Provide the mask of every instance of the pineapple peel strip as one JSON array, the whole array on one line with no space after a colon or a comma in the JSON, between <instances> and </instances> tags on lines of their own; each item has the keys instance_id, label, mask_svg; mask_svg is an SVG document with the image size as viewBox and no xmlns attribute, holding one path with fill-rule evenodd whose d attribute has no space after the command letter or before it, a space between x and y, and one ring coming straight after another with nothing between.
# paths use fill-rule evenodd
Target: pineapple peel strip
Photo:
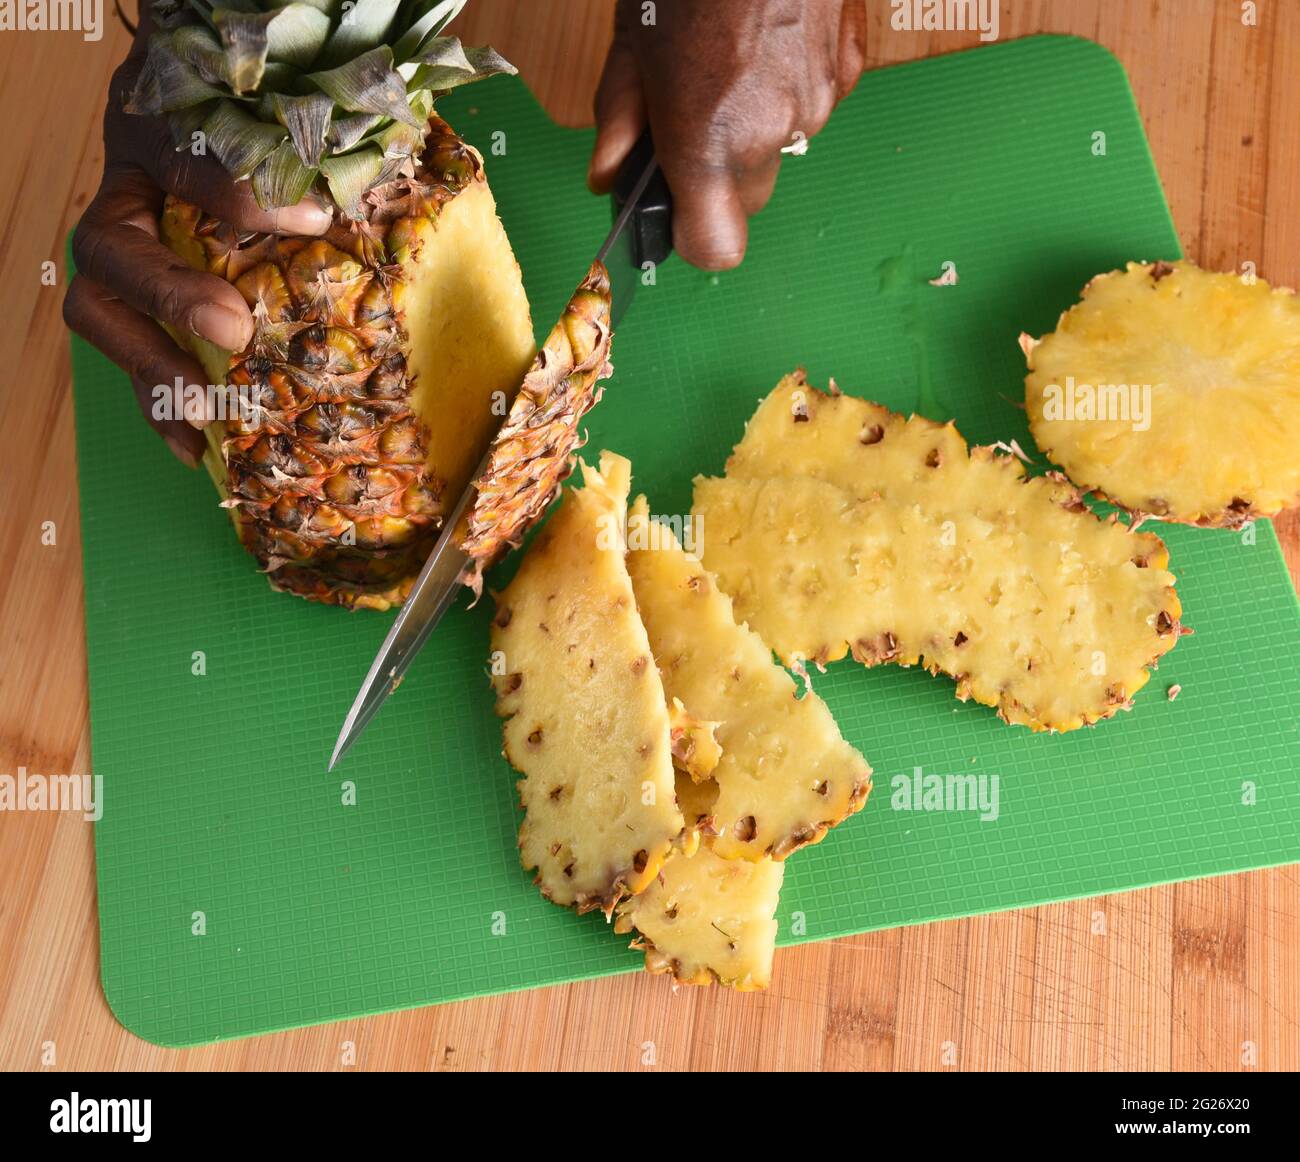
<instances>
[{"instance_id":1,"label":"pineapple peel strip","mask_svg":"<svg viewBox=\"0 0 1300 1162\"><path fill-rule=\"evenodd\" d=\"M498 713L504 718L505 757L524 775L518 786L525 817L519 836L521 859L547 898L582 912L599 908L608 917L620 898L648 888L682 834L685 823L675 800L668 704L637 609L625 563L622 531L630 473L627 460L605 453L597 470L583 465L583 487L570 490L529 551L513 581L500 596L491 634Z\"/></svg>"},{"instance_id":2,"label":"pineapple peel strip","mask_svg":"<svg viewBox=\"0 0 1300 1162\"><path fill-rule=\"evenodd\" d=\"M641 496L628 516L628 567L641 616L667 696L680 702L690 714L713 725L719 752L708 774L718 787L704 841L722 858L783 859L801 846L821 841L829 828L862 808L870 788L871 767L842 737L828 707L813 693L800 698L792 677L773 661L769 648L733 615L732 603L697 558L683 550L667 525L648 529L648 506Z\"/></svg>"},{"instance_id":3,"label":"pineapple peel strip","mask_svg":"<svg viewBox=\"0 0 1300 1162\"><path fill-rule=\"evenodd\" d=\"M855 397L819 392L799 372L786 377L760 405L720 479L697 478L693 515L705 521L704 562L735 602L737 619L748 621L787 663L834 661L850 653L861 663L921 664L956 678L958 698L996 707L1003 720L1041 730L1070 731L1127 709L1153 664L1179 640L1181 609L1160 538L1097 518L1063 476L1026 477L1020 460L985 447L969 448L954 426L902 415Z\"/></svg>"},{"instance_id":4,"label":"pineapple peel strip","mask_svg":"<svg viewBox=\"0 0 1300 1162\"><path fill-rule=\"evenodd\" d=\"M601 397L600 379L611 371L608 361L612 336L610 317L610 284L604 266L595 262L570 301L561 320L555 325L525 378L491 450L488 466L477 483L477 493L461 546L471 561L464 582L481 595L483 572L507 550L517 546L555 498L572 469L572 456L581 445L580 419Z\"/></svg>"}]
</instances>

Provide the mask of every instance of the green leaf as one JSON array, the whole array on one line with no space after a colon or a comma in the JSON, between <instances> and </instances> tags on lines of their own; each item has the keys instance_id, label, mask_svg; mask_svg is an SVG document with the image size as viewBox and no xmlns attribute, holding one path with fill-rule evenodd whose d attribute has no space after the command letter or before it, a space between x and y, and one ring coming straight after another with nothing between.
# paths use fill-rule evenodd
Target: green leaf
<instances>
[{"instance_id":1,"label":"green leaf","mask_svg":"<svg viewBox=\"0 0 1300 1162\"><path fill-rule=\"evenodd\" d=\"M415 123L407 103L406 85L394 69L391 48L379 46L335 69L311 74L308 79L333 98L336 103L349 112L382 114L410 124Z\"/></svg>"},{"instance_id":2,"label":"green leaf","mask_svg":"<svg viewBox=\"0 0 1300 1162\"><path fill-rule=\"evenodd\" d=\"M297 204L308 193L319 172L315 167L304 166L290 141L284 141L272 151L253 173L252 186L259 206L265 209Z\"/></svg>"},{"instance_id":3,"label":"green leaf","mask_svg":"<svg viewBox=\"0 0 1300 1162\"><path fill-rule=\"evenodd\" d=\"M227 84L228 80L225 52L219 40L205 25L185 25L169 34L172 51L183 60L192 65L203 80L213 84Z\"/></svg>"},{"instance_id":4,"label":"green leaf","mask_svg":"<svg viewBox=\"0 0 1300 1162\"><path fill-rule=\"evenodd\" d=\"M186 108L227 94L205 81L194 67L171 52L170 38L172 34L160 34L150 39L146 62L124 106L127 112L150 115Z\"/></svg>"},{"instance_id":5,"label":"green leaf","mask_svg":"<svg viewBox=\"0 0 1300 1162\"><path fill-rule=\"evenodd\" d=\"M384 168L384 158L380 149L372 146L350 154L323 159L320 168L328 183L333 200L348 216L355 219L361 217L359 206L361 199Z\"/></svg>"},{"instance_id":6,"label":"green leaf","mask_svg":"<svg viewBox=\"0 0 1300 1162\"><path fill-rule=\"evenodd\" d=\"M458 68L451 68L440 64L422 65L407 83L410 90L425 89L437 92L445 92L470 82L477 81L496 74L515 74L517 69L489 47L471 47L464 51L472 66L472 71L468 72Z\"/></svg>"},{"instance_id":7,"label":"green leaf","mask_svg":"<svg viewBox=\"0 0 1300 1162\"><path fill-rule=\"evenodd\" d=\"M225 49L227 74L232 91L238 96L256 89L262 78L269 48L268 25L275 15L257 12L246 13L220 8L213 12L215 25Z\"/></svg>"},{"instance_id":8,"label":"green leaf","mask_svg":"<svg viewBox=\"0 0 1300 1162\"><path fill-rule=\"evenodd\" d=\"M277 120L288 129L293 146L303 165L314 168L319 166L324 150L334 102L327 94L318 92L303 96L290 96L275 94L272 99Z\"/></svg>"},{"instance_id":9,"label":"green leaf","mask_svg":"<svg viewBox=\"0 0 1300 1162\"><path fill-rule=\"evenodd\" d=\"M385 43L389 29L402 0L355 0L352 6L345 11L329 39L321 59L326 66L342 64L368 49Z\"/></svg>"},{"instance_id":10,"label":"green leaf","mask_svg":"<svg viewBox=\"0 0 1300 1162\"><path fill-rule=\"evenodd\" d=\"M342 153L352 148L365 137L368 133L385 120L381 115L367 114L361 114L333 119L329 130L328 139L332 152Z\"/></svg>"},{"instance_id":11,"label":"green leaf","mask_svg":"<svg viewBox=\"0 0 1300 1162\"><path fill-rule=\"evenodd\" d=\"M330 37L331 21L329 16L307 3L295 2L274 10L268 27L269 45L269 56L276 60L285 61L305 69L314 63Z\"/></svg>"},{"instance_id":12,"label":"green leaf","mask_svg":"<svg viewBox=\"0 0 1300 1162\"><path fill-rule=\"evenodd\" d=\"M424 42L416 52L412 53L408 59L413 63L458 69L467 73L473 72L474 66L458 38L454 37L433 37Z\"/></svg>"},{"instance_id":13,"label":"green leaf","mask_svg":"<svg viewBox=\"0 0 1300 1162\"><path fill-rule=\"evenodd\" d=\"M414 20L393 46L395 58L401 62L411 58L428 38L436 38L442 30L464 7L466 0L421 0L415 9L424 8L423 14Z\"/></svg>"},{"instance_id":14,"label":"green leaf","mask_svg":"<svg viewBox=\"0 0 1300 1162\"><path fill-rule=\"evenodd\" d=\"M258 166L289 135L283 127L262 122L249 114L233 101L223 100L204 123L203 129L206 134L209 148L237 181L249 177Z\"/></svg>"}]
</instances>

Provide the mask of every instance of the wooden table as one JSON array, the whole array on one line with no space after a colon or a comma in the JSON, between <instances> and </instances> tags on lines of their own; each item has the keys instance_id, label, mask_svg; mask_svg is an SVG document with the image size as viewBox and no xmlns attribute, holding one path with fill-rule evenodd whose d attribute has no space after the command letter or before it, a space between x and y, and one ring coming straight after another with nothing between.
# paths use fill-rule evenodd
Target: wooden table
<instances>
[{"instance_id":1,"label":"wooden table","mask_svg":"<svg viewBox=\"0 0 1300 1162\"><path fill-rule=\"evenodd\" d=\"M640 974L340 1023L188 1051L156 1049L118 1027L99 990L92 832L78 815L0 815L0 1065L7 1069L870 1069L1300 1069L1300 871L1291 867L851 938L779 952L773 988L763 996L683 988ZM96 44L71 33L0 35L0 90L6 163L0 176L0 285L6 289L0 339L8 364L0 383L0 657L0 771L85 772L89 766L87 690L73 423L67 341L60 316L64 239L97 185L102 159L99 122L109 74L126 49L127 35L115 26ZM1083 35L1109 46L1128 69L1185 250L1197 262L1224 270L1251 260L1271 282L1300 286L1300 4L1260 0L1260 26L1244 27L1237 0L1002 0L1001 39L1045 31ZM610 28L610 0L477 0L459 31L471 43L491 42L512 60L559 122L585 125ZM894 32L885 0L870 0L869 67L972 47L971 34ZM1300 512L1277 520L1294 578L1300 575ZM59 266L60 286L42 286L39 267L49 259ZM55 522L56 545L41 543L46 521Z\"/></svg>"}]
</instances>

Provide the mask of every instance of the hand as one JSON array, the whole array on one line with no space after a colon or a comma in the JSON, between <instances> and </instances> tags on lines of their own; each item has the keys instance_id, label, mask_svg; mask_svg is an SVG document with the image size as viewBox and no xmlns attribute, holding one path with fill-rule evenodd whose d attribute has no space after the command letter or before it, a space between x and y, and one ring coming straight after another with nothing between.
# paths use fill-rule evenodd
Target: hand
<instances>
[{"instance_id":1,"label":"hand","mask_svg":"<svg viewBox=\"0 0 1300 1162\"><path fill-rule=\"evenodd\" d=\"M865 61L865 0L657 0L654 25L644 25L642 0L617 0L614 37L596 97L597 138L587 180L596 193L606 192L648 120L660 163L674 199L674 248L688 261L707 270L729 269L741 262L747 245L747 219L766 205L775 184L784 146L793 144L797 131L809 139L824 125L836 103L853 88Z\"/></svg>"},{"instance_id":2,"label":"hand","mask_svg":"<svg viewBox=\"0 0 1300 1162\"><path fill-rule=\"evenodd\" d=\"M181 377L184 384L205 384L207 377L197 360L174 343L158 321L195 333L227 350L241 350L253 336L253 319L240 293L222 278L191 269L158 240L158 219L166 193L173 193L242 230L317 235L329 229L331 214L312 200L270 212L259 209L248 182L235 183L214 157L176 151L163 118L128 114L122 107L142 64L149 28L144 19L131 52L111 79L104 123L105 167L100 187L74 233L73 254L77 271L64 300L65 323L128 373L144 415L183 462L196 466L205 451L204 418L153 419L153 388Z\"/></svg>"}]
</instances>

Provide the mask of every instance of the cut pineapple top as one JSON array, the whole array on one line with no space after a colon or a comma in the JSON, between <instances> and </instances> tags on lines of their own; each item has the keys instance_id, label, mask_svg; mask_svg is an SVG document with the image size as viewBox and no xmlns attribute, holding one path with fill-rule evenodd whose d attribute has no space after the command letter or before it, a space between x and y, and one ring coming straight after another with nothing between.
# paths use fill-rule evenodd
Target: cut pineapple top
<instances>
[{"instance_id":1,"label":"cut pineapple top","mask_svg":"<svg viewBox=\"0 0 1300 1162\"><path fill-rule=\"evenodd\" d=\"M499 598L492 634L497 710L505 719L505 756L525 776L518 785L526 816L518 838L524 867L537 869L537 881L547 898L583 911L599 907L608 914L623 894L640 892L654 879L684 824L675 800L667 701L636 606L624 558L624 523L631 468L625 459L603 452L598 472L583 464L584 488L571 490L527 554L514 580Z\"/></svg>"},{"instance_id":2,"label":"cut pineapple top","mask_svg":"<svg viewBox=\"0 0 1300 1162\"><path fill-rule=\"evenodd\" d=\"M625 933L635 928L641 937L632 947L645 949L647 971L672 974L679 983L706 984L716 981L742 991L765 988L770 980L777 928L775 917L785 865L768 858L757 860L726 860L704 847L691 856L674 855L644 893L620 904L616 930Z\"/></svg>"},{"instance_id":3,"label":"cut pineapple top","mask_svg":"<svg viewBox=\"0 0 1300 1162\"><path fill-rule=\"evenodd\" d=\"M1084 288L1081 301L1062 315L1055 330L1038 342L1022 336L1028 364L1026 400L1031 430L1040 448L1081 487L1098 490L1122 506L1180 522L1235 527L1300 500L1300 302L1294 292L1232 275L1204 272L1189 262L1138 264L1097 277Z\"/></svg>"},{"instance_id":4,"label":"cut pineapple top","mask_svg":"<svg viewBox=\"0 0 1300 1162\"><path fill-rule=\"evenodd\" d=\"M630 513L628 566L642 619L668 695L681 700L691 713L714 721L722 755L712 773L719 790L712 808L715 852L724 857L755 860L768 855L780 860L802 845L818 842L830 827L862 807L870 787L871 766L842 737L827 706L813 693L799 699L793 678L773 662L770 652L757 635L735 620L730 600L696 558L682 550L668 526L649 522L645 497L639 498ZM706 521L705 540L713 535Z\"/></svg>"},{"instance_id":5,"label":"cut pineapple top","mask_svg":"<svg viewBox=\"0 0 1300 1162\"><path fill-rule=\"evenodd\" d=\"M787 378L761 404L721 479L696 479L695 514L704 519L704 562L733 599L737 610L787 662L826 663L851 652L861 663L921 664L956 677L959 697L996 707L1004 720L1042 730L1070 730L1113 715L1148 680L1147 667L1177 642L1181 611L1160 539L1093 516L1074 488L1058 476L1027 479L1020 461L985 447L968 450L956 428L917 417L906 419L860 399L816 391L798 374Z\"/></svg>"}]
</instances>

